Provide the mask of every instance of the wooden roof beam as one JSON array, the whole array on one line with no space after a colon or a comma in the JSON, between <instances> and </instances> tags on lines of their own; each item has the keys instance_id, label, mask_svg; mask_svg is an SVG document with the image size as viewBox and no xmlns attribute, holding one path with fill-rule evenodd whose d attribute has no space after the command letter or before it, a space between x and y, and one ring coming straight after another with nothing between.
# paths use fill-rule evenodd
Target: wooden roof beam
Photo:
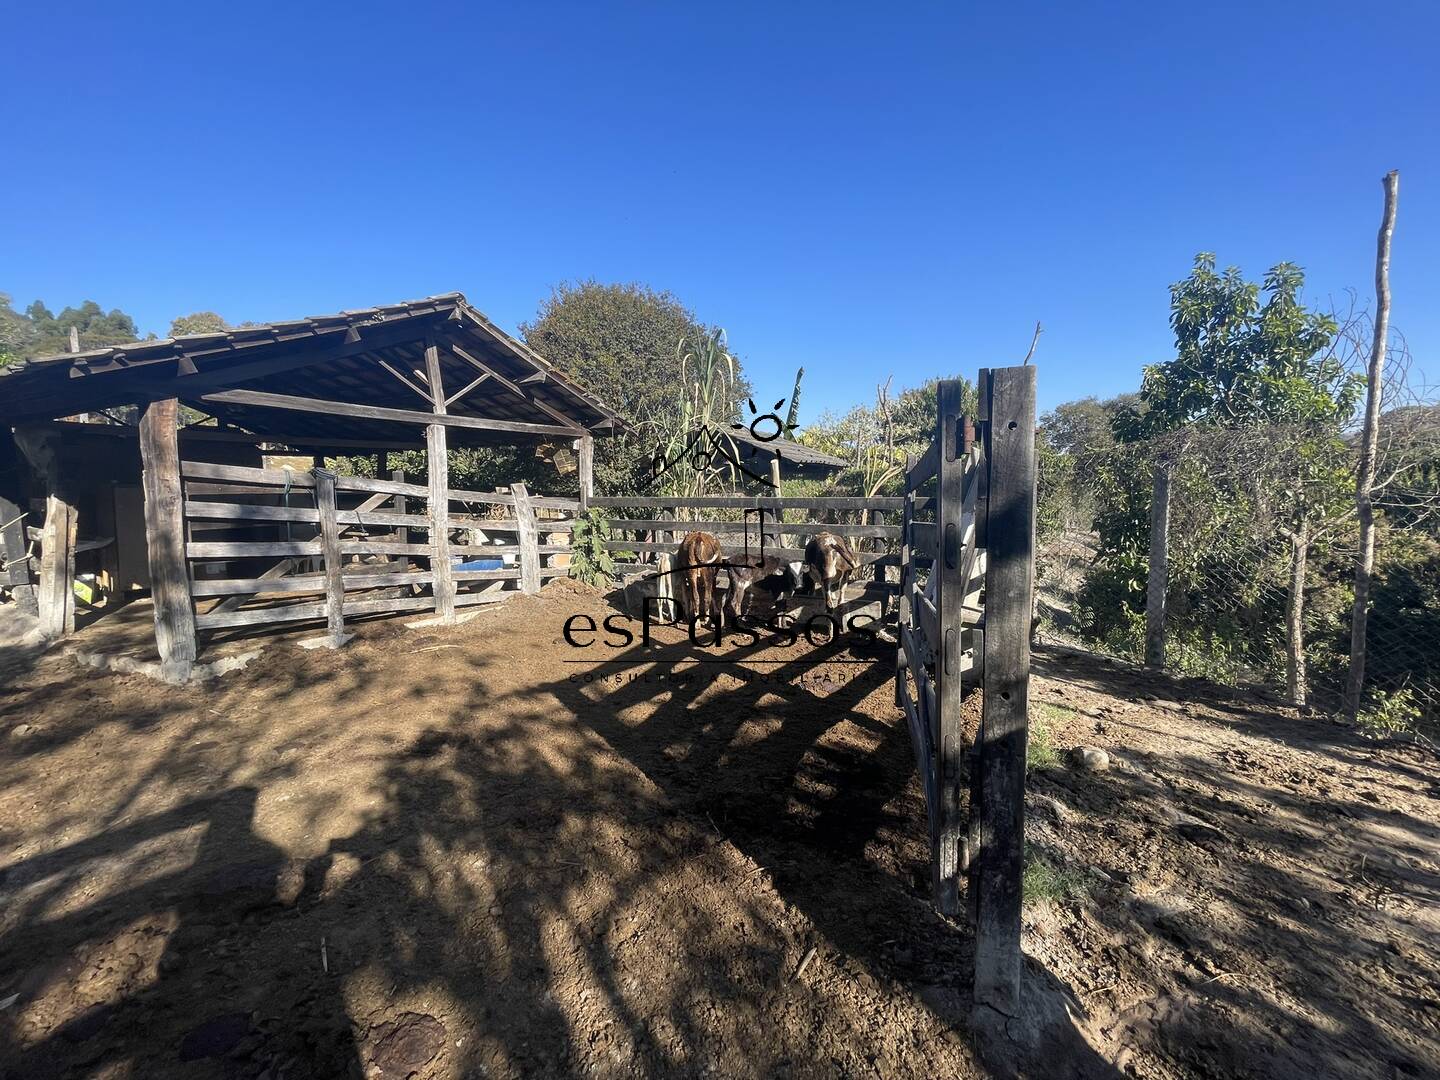
<instances>
[{"instance_id":1,"label":"wooden roof beam","mask_svg":"<svg viewBox=\"0 0 1440 1080\"><path fill-rule=\"evenodd\" d=\"M423 389L414 381L393 366L384 358L378 360L379 366L419 396L429 404L434 405L435 400L431 393Z\"/></svg>"},{"instance_id":2,"label":"wooden roof beam","mask_svg":"<svg viewBox=\"0 0 1440 1080\"><path fill-rule=\"evenodd\" d=\"M202 395L204 401L233 405L280 409L397 423L431 425L541 436L574 437L578 429L568 424L564 427L493 419L463 415L450 415L357 404L247 390L226 390Z\"/></svg>"},{"instance_id":3,"label":"wooden roof beam","mask_svg":"<svg viewBox=\"0 0 1440 1080\"><path fill-rule=\"evenodd\" d=\"M450 348L454 354L480 371L488 374L514 393L564 425L572 435L584 434L583 427L570 418L537 399L519 385L496 370L491 366L476 358L458 345L451 343Z\"/></svg>"}]
</instances>

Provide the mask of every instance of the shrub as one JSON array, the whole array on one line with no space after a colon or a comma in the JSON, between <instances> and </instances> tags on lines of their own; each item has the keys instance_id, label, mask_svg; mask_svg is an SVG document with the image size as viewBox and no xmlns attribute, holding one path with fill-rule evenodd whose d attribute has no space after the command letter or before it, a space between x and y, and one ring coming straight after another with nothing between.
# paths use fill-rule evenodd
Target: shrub
<instances>
[{"instance_id":1,"label":"shrub","mask_svg":"<svg viewBox=\"0 0 1440 1080\"><path fill-rule=\"evenodd\" d=\"M605 546L612 536L609 522L599 510L592 508L579 516L575 522L572 535L572 548L569 576L592 586L604 586L613 578L615 570L613 554Z\"/></svg>"},{"instance_id":2,"label":"shrub","mask_svg":"<svg viewBox=\"0 0 1440 1080\"><path fill-rule=\"evenodd\" d=\"M1389 735L1414 732L1423 713L1414 691L1407 686L1393 692L1375 691L1368 706L1358 713L1357 722L1363 733L1373 738Z\"/></svg>"}]
</instances>

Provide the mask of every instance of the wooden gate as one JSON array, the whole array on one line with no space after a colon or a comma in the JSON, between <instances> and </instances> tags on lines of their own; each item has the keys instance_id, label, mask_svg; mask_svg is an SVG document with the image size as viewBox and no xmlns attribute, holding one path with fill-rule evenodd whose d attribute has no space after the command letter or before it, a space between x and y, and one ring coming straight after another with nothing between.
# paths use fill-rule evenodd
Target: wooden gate
<instances>
[{"instance_id":1,"label":"wooden gate","mask_svg":"<svg viewBox=\"0 0 1440 1080\"><path fill-rule=\"evenodd\" d=\"M963 416L961 381L938 383L937 434L930 448L907 468L902 523L896 699L905 713L926 800L936 904L945 914L959 915L965 895L976 932L975 1002L1007 1007L1018 993L1024 787L1033 578L1035 477L1035 369L1015 367L980 371L977 416ZM961 704L968 687L984 691L980 721L967 729Z\"/></svg>"}]
</instances>

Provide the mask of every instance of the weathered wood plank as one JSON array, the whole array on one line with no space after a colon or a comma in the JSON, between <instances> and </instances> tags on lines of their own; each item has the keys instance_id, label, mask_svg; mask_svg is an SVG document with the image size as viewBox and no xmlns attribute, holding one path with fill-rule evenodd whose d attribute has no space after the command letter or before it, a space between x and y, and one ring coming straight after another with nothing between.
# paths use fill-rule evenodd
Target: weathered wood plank
<instances>
[{"instance_id":1,"label":"weathered wood plank","mask_svg":"<svg viewBox=\"0 0 1440 1080\"><path fill-rule=\"evenodd\" d=\"M184 504L184 515L190 519L268 522L290 522L314 524L319 522L319 509L305 507L291 507L188 499Z\"/></svg>"},{"instance_id":2,"label":"weathered wood plank","mask_svg":"<svg viewBox=\"0 0 1440 1080\"><path fill-rule=\"evenodd\" d=\"M389 480L354 476L337 476L336 485L338 491L352 491L370 493L382 493L409 496L419 498L427 498L429 493L428 487L393 479Z\"/></svg>"},{"instance_id":3,"label":"weathered wood plank","mask_svg":"<svg viewBox=\"0 0 1440 1080\"><path fill-rule=\"evenodd\" d=\"M940 814L940 827L935 850L937 905L944 914L957 915L961 909L960 852L964 831L964 783L966 775L965 747L961 716L960 642L963 599L963 526L961 518L966 460L961 436L962 384L957 380L942 380L937 388L939 429L936 437L939 510L935 529L940 547L932 573L935 583L936 636L929 639L935 653L935 677L937 742L936 747Z\"/></svg>"},{"instance_id":4,"label":"weathered wood plank","mask_svg":"<svg viewBox=\"0 0 1440 1080\"><path fill-rule=\"evenodd\" d=\"M266 594L325 593L327 579L324 574L309 574L275 579L253 578L193 582L192 595L199 598L217 596L237 596L242 597ZM399 571L374 573L348 572L361 568L347 565L341 579L346 590L370 589L391 586L428 585L432 579L429 571Z\"/></svg>"},{"instance_id":5,"label":"weathered wood plank","mask_svg":"<svg viewBox=\"0 0 1440 1080\"><path fill-rule=\"evenodd\" d=\"M314 481L309 471L258 468L191 461L183 461L180 466L182 475L187 478L215 480L233 480L241 483L296 488L314 488Z\"/></svg>"},{"instance_id":6,"label":"weathered wood plank","mask_svg":"<svg viewBox=\"0 0 1440 1080\"><path fill-rule=\"evenodd\" d=\"M344 598L343 566L341 557L336 506L335 474L330 470L316 469L314 473L326 587L326 611L328 636L332 645L338 647L345 639L343 610Z\"/></svg>"},{"instance_id":7,"label":"weathered wood plank","mask_svg":"<svg viewBox=\"0 0 1440 1080\"><path fill-rule=\"evenodd\" d=\"M501 602L517 595L517 591L512 589L506 589L492 592L468 592L457 595L456 604L461 607Z\"/></svg>"},{"instance_id":8,"label":"weathered wood plank","mask_svg":"<svg viewBox=\"0 0 1440 1080\"><path fill-rule=\"evenodd\" d=\"M687 521L676 518L613 518L608 520L612 530L633 531L647 531L660 530L684 533L698 528L716 535L758 535L759 525L757 521L743 522L715 520L697 520ZM814 535L824 531L846 537L896 539L901 538L901 527L869 524L831 524L820 522L777 522L767 516L764 532L767 537L779 535Z\"/></svg>"},{"instance_id":9,"label":"weathered wood plank","mask_svg":"<svg viewBox=\"0 0 1440 1080\"><path fill-rule=\"evenodd\" d=\"M449 342L449 348L452 353L478 370L488 375L536 408L552 418L567 429L572 436L584 435L584 429L572 419L550 406L490 365L480 360L455 343Z\"/></svg>"},{"instance_id":10,"label":"weathered wood plank","mask_svg":"<svg viewBox=\"0 0 1440 1080\"><path fill-rule=\"evenodd\" d=\"M52 493L46 499L46 516L40 534L41 551L37 601L40 632L47 638L56 638L74 633L75 603L73 589L75 551L78 525L78 514L75 506L60 495Z\"/></svg>"},{"instance_id":11,"label":"weathered wood plank","mask_svg":"<svg viewBox=\"0 0 1440 1080\"><path fill-rule=\"evenodd\" d=\"M146 535L157 648L163 672L178 679L188 679L197 655L197 625L190 589L185 543L184 508L178 441L178 402L172 398L150 402L141 412L139 428Z\"/></svg>"},{"instance_id":12,"label":"weathered wood plank","mask_svg":"<svg viewBox=\"0 0 1440 1080\"><path fill-rule=\"evenodd\" d=\"M260 625L296 621L320 620L326 617L327 604L323 601L310 603L246 608L229 611L202 612L196 616L197 626L203 630L209 630L242 626Z\"/></svg>"},{"instance_id":13,"label":"weathered wood plank","mask_svg":"<svg viewBox=\"0 0 1440 1080\"><path fill-rule=\"evenodd\" d=\"M521 591L527 594L537 593L541 587L540 570L540 556L535 516L526 485L514 484L511 489L515 499L516 518L518 529L518 544L520 549Z\"/></svg>"},{"instance_id":14,"label":"weathered wood plank","mask_svg":"<svg viewBox=\"0 0 1440 1080\"><path fill-rule=\"evenodd\" d=\"M937 525L932 522L912 521L910 525L910 540L912 549L921 554L933 560L938 557L939 550Z\"/></svg>"},{"instance_id":15,"label":"weathered wood plank","mask_svg":"<svg viewBox=\"0 0 1440 1080\"><path fill-rule=\"evenodd\" d=\"M593 465L594 461L594 437L587 433L578 439L578 465L580 489L580 510L583 512L588 509L589 503L594 493Z\"/></svg>"},{"instance_id":16,"label":"weathered wood plank","mask_svg":"<svg viewBox=\"0 0 1440 1080\"><path fill-rule=\"evenodd\" d=\"M597 496L591 500L591 505L614 508L646 508L650 507L755 509L782 510L796 509L817 510L902 510L904 499L897 497L872 497L784 498L742 495L687 497L664 496L624 497L607 497Z\"/></svg>"},{"instance_id":17,"label":"weathered wood plank","mask_svg":"<svg viewBox=\"0 0 1440 1080\"><path fill-rule=\"evenodd\" d=\"M899 695L899 701L905 714L917 770L921 778L925 794L927 818L930 834L934 835L938 828L938 811L933 754L930 750L931 741L927 723L920 713L917 705L902 682Z\"/></svg>"},{"instance_id":18,"label":"weathered wood plank","mask_svg":"<svg viewBox=\"0 0 1440 1080\"><path fill-rule=\"evenodd\" d=\"M937 474L940 448L939 440L931 441L929 446L914 464L907 469L905 477L905 484L907 491L914 491L931 478Z\"/></svg>"},{"instance_id":19,"label":"weathered wood plank","mask_svg":"<svg viewBox=\"0 0 1440 1080\"><path fill-rule=\"evenodd\" d=\"M506 568L493 570L454 570L452 577L457 582L483 581L496 580L521 580L521 571L517 568Z\"/></svg>"},{"instance_id":20,"label":"weathered wood plank","mask_svg":"<svg viewBox=\"0 0 1440 1080\"><path fill-rule=\"evenodd\" d=\"M300 560L293 558L284 558L265 571L257 578L249 580L267 583L285 579L299 564ZM234 610L244 603L246 597L262 590L257 589L248 593L238 590L229 595L211 610L212 614L219 611ZM220 582L206 583L191 581L192 596L205 595L219 595L195 592L197 588L203 584L224 584Z\"/></svg>"},{"instance_id":21,"label":"weathered wood plank","mask_svg":"<svg viewBox=\"0 0 1440 1080\"><path fill-rule=\"evenodd\" d=\"M318 523L320 511L314 508L277 506L189 500L185 504L185 514L190 519L272 522ZM405 514L373 509L361 510L336 509L337 524L344 526L402 526L428 528L431 523L427 515Z\"/></svg>"},{"instance_id":22,"label":"weathered wood plank","mask_svg":"<svg viewBox=\"0 0 1440 1080\"><path fill-rule=\"evenodd\" d=\"M288 556L316 556L322 554L319 540L304 541L264 541L248 542L244 541L222 542L215 541L191 542L185 546L185 555L192 559L219 559Z\"/></svg>"},{"instance_id":23,"label":"weathered wood plank","mask_svg":"<svg viewBox=\"0 0 1440 1080\"><path fill-rule=\"evenodd\" d=\"M433 587L434 610L443 622L453 622L455 615L455 590L449 533L448 457L445 427L439 424L433 424L426 428L427 444L427 470L429 489L427 494L431 519L430 540L430 568L434 577Z\"/></svg>"},{"instance_id":24,"label":"weathered wood plank","mask_svg":"<svg viewBox=\"0 0 1440 1080\"><path fill-rule=\"evenodd\" d=\"M990 370L987 382L990 391L989 422L985 427L985 457L988 467L986 541L986 615L983 668L984 703L980 747L980 818L977 887L975 1003L1013 1016L1019 1006L1021 911L1023 864L1025 759L1027 741L1035 513L1035 368L1026 366Z\"/></svg>"},{"instance_id":25,"label":"weathered wood plank","mask_svg":"<svg viewBox=\"0 0 1440 1080\"><path fill-rule=\"evenodd\" d=\"M463 428L543 436L575 436L576 428L511 421L506 421L462 415L447 415L248 390L228 390L204 394L201 401L252 406L392 422Z\"/></svg>"},{"instance_id":26,"label":"weathered wood plank","mask_svg":"<svg viewBox=\"0 0 1440 1080\"><path fill-rule=\"evenodd\" d=\"M678 548L678 543L669 543L614 540L606 542L606 550L667 554L674 554ZM898 565L898 555L893 553L856 552L857 560L863 565L879 562L885 565ZM805 553L803 548L773 547L767 544L765 550L765 554L796 561L803 559ZM564 547L556 547L557 552L569 549Z\"/></svg>"}]
</instances>

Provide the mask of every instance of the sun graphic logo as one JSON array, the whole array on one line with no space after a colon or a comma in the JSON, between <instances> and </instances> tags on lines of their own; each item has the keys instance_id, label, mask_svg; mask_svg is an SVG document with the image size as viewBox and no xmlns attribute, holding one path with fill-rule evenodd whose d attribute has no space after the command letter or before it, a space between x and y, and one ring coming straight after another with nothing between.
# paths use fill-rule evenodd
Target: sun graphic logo
<instances>
[{"instance_id":1,"label":"sun graphic logo","mask_svg":"<svg viewBox=\"0 0 1440 1080\"><path fill-rule=\"evenodd\" d=\"M773 405L771 411L760 414L752 398L747 400L749 411L754 418L748 426L749 435L758 441L767 443L783 438L789 438L799 429L793 411L782 421L779 411L786 406L786 399L782 398ZM737 422L731 425L734 430L747 430L746 425ZM774 425L769 429L761 430L763 424ZM776 453L779 457L778 447Z\"/></svg>"},{"instance_id":2,"label":"sun graphic logo","mask_svg":"<svg viewBox=\"0 0 1440 1080\"><path fill-rule=\"evenodd\" d=\"M771 477L752 470L737 450L735 439L723 430L706 424L693 431L677 454L669 455L658 441L651 456L650 467L651 480L656 480L680 461L687 461L694 470L701 473L730 468L737 477L743 475L766 487L776 488ZM752 419L749 424L734 422L730 426L735 432L747 432L750 439L759 444L768 444L791 438L798 429L796 404L792 403L787 416L782 420L781 410L785 408L787 399L781 398L768 412L760 413L753 399L747 399L747 405ZM779 461L784 459L779 445L765 450Z\"/></svg>"}]
</instances>

